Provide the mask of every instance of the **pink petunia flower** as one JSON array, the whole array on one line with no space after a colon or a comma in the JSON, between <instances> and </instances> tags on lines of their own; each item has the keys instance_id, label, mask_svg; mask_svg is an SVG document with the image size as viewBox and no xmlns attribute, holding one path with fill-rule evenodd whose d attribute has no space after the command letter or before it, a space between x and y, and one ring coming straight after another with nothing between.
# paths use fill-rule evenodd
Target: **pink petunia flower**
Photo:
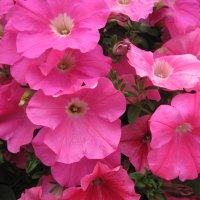
<instances>
[{"instance_id":1,"label":"pink petunia flower","mask_svg":"<svg viewBox=\"0 0 200 200\"><path fill-rule=\"evenodd\" d=\"M0 82L0 100L1 98L0 105L0 138L7 141L8 150L13 153L15 153L19 152L21 146L30 143L33 137L33 133L37 126L31 123L27 117L26 115L25 108L27 106L19 106L19 103L22 95L25 91L24 89L20 88L19 84L15 82L15 81L11 79L10 81L5 83L2 86Z\"/></svg>"},{"instance_id":2,"label":"pink petunia flower","mask_svg":"<svg viewBox=\"0 0 200 200\"><path fill-rule=\"evenodd\" d=\"M0 64L5 64L12 65L18 60L21 58L20 54L17 53L16 46L16 38L17 36L15 32L6 32L4 36L2 32L2 39L0 41Z\"/></svg>"},{"instance_id":3,"label":"pink petunia flower","mask_svg":"<svg viewBox=\"0 0 200 200\"><path fill-rule=\"evenodd\" d=\"M122 128L122 135L119 147L122 153L128 157L129 157L130 162L132 163L136 170L140 172L144 172L145 167L148 168L147 156L150 149L150 145L151 135L149 128L148 123L150 117L149 115L145 115L145 116L140 117L132 124L127 125L123 127Z\"/></svg>"},{"instance_id":4,"label":"pink petunia flower","mask_svg":"<svg viewBox=\"0 0 200 200\"><path fill-rule=\"evenodd\" d=\"M108 168L106 165L99 163L98 162L93 171L90 175L85 176L81 181L81 188L72 188L66 189L63 193L63 200L84 200L88 199L93 200L99 200L103 199L108 200L114 200L112 199L119 200L139 200L140 196L140 195L135 193L134 188L134 184L130 179L128 176L126 171L120 167L119 167L112 169Z\"/></svg>"},{"instance_id":5,"label":"pink petunia flower","mask_svg":"<svg viewBox=\"0 0 200 200\"><path fill-rule=\"evenodd\" d=\"M149 166L151 170L154 174L163 178L167 180L170 180L178 177L182 181L189 179L196 179L200 170L200 154L199 150L200 144L200 116L198 111L200 108L200 93L194 94L182 94L178 95L172 99L171 105L161 105L155 112L152 116L150 120L150 129L152 134L151 149L149 153L148 160Z\"/></svg>"},{"instance_id":6,"label":"pink petunia flower","mask_svg":"<svg viewBox=\"0 0 200 200\"><path fill-rule=\"evenodd\" d=\"M40 91L35 94L30 101L27 108L27 114L29 118L34 124L48 127L50 128L43 128L35 139L34 142L34 146L42 141L48 148L48 154L46 154L46 163L50 165L55 162L62 162L68 164L79 161L81 158L85 157L89 159L102 159L104 158L116 150L120 140L121 130L119 117L124 113L126 106L125 98L122 93L115 89L111 81L105 78L101 78L96 86L92 88L85 88L73 94L58 96L60 97L54 97L46 96ZM35 150L39 158L42 153L44 152L39 150L35 146Z\"/></svg>"},{"instance_id":7,"label":"pink petunia flower","mask_svg":"<svg viewBox=\"0 0 200 200\"><path fill-rule=\"evenodd\" d=\"M153 7L155 3L159 1L160 0L147 0L149 1L143 0L105 0L107 3L111 11L115 13L121 13L126 15L130 17L132 21L139 21L140 19L144 19L153 11Z\"/></svg>"},{"instance_id":8,"label":"pink petunia flower","mask_svg":"<svg viewBox=\"0 0 200 200\"><path fill-rule=\"evenodd\" d=\"M26 189L24 193L22 193L21 197L17 200L42 200L41 197L42 190L41 186L36 186L38 187L33 187L29 189ZM51 200L53 200L52 198Z\"/></svg>"},{"instance_id":9,"label":"pink petunia flower","mask_svg":"<svg viewBox=\"0 0 200 200\"><path fill-rule=\"evenodd\" d=\"M58 191L52 192L50 191L56 186L50 182L54 181L51 176L43 176L40 181L40 185L36 187L33 187L29 189L26 189L24 193L22 193L21 197L17 200L61 200L62 198L62 191L58 189Z\"/></svg>"},{"instance_id":10,"label":"pink petunia flower","mask_svg":"<svg viewBox=\"0 0 200 200\"><path fill-rule=\"evenodd\" d=\"M200 5L198 0L173 0L175 1L169 0L165 0L164 7L155 11L153 15L151 17L151 23L154 24L158 22L163 21L168 29L170 33L171 37L175 37L175 36L184 34L190 31L195 29L198 26L200 26L199 19L200 21Z\"/></svg>"},{"instance_id":11,"label":"pink petunia flower","mask_svg":"<svg viewBox=\"0 0 200 200\"><path fill-rule=\"evenodd\" d=\"M102 28L106 23L109 13L105 1L99 0L92 1L88 0L69 1L71 0L56 1L46 0L42 1L38 0L32 0L26 1L22 0L18 0L14 10L7 25L7 30L14 30L18 31L16 45L17 43L17 51L27 58L34 58L38 57L47 50L51 48L62 51L68 48L76 49L80 49L81 52L87 52L95 48L100 38L100 35L98 29Z\"/></svg>"},{"instance_id":12,"label":"pink petunia flower","mask_svg":"<svg viewBox=\"0 0 200 200\"><path fill-rule=\"evenodd\" d=\"M129 64L126 56L123 58L118 62L112 64L113 70L115 70L119 76L126 74L130 74L135 75L135 69Z\"/></svg>"},{"instance_id":13,"label":"pink petunia flower","mask_svg":"<svg viewBox=\"0 0 200 200\"><path fill-rule=\"evenodd\" d=\"M78 162L70 164L58 163L60 162L55 163L51 168L51 170L52 174L55 179L60 185L70 187L80 185L80 182L83 177L91 173L92 173L93 170L98 161L99 161L104 164L111 168L114 168L120 165L120 161L121 156L119 151L116 151L105 158L100 160L92 160L85 158L83 158Z\"/></svg>"},{"instance_id":14,"label":"pink petunia flower","mask_svg":"<svg viewBox=\"0 0 200 200\"><path fill-rule=\"evenodd\" d=\"M200 28L196 28L195 30L183 35L178 35L180 36L175 37L168 41L159 49L157 51L158 56L163 55L176 55L187 54L191 54L195 56L200 60L200 48L198 44L200 43Z\"/></svg>"},{"instance_id":15,"label":"pink petunia flower","mask_svg":"<svg viewBox=\"0 0 200 200\"><path fill-rule=\"evenodd\" d=\"M57 95L63 93L72 93L82 88L84 83L84 87L90 87L96 84L99 77L103 77L107 75L110 70L111 66L111 59L103 55L102 49L99 45L93 50L86 53L82 53L78 50L68 49L64 51L52 50L46 55L41 57L38 59L31 60L25 58L18 61L11 69L12 76L19 82L23 84L28 83L31 88L37 90L42 89L46 95Z\"/></svg>"},{"instance_id":16,"label":"pink petunia flower","mask_svg":"<svg viewBox=\"0 0 200 200\"><path fill-rule=\"evenodd\" d=\"M2 15L7 14L10 9L14 6L14 1L12 0L1 0L0 3L0 18L1 16Z\"/></svg>"},{"instance_id":17,"label":"pink petunia flower","mask_svg":"<svg viewBox=\"0 0 200 200\"><path fill-rule=\"evenodd\" d=\"M172 55L155 58L152 52L145 51L140 49L133 45L131 45L131 48L128 53L127 56L129 60L129 64L133 66L136 70L136 74L142 77L147 76L152 81L153 85L165 88L169 90L181 90L184 88L190 88L194 87L199 80L200 74L200 61L194 56L190 54L178 55Z\"/></svg>"}]
</instances>

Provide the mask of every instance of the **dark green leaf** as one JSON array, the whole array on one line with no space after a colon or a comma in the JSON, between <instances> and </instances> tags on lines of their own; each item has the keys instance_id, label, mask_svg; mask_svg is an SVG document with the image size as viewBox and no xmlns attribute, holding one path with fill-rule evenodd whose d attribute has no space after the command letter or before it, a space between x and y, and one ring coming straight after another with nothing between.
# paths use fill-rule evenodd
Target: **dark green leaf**
<instances>
[{"instance_id":1,"label":"dark green leaf","mask_svg":"<svg viewBox=\"0 0 200 200\"><path fill-rule=\"evenodd\" d=\"M128 110L127 114L128 118L128 120L129 124L133 123L139 116L141 112L141 110L137 105L133 105L129 107Z\"/></svg>"}]
</instances>

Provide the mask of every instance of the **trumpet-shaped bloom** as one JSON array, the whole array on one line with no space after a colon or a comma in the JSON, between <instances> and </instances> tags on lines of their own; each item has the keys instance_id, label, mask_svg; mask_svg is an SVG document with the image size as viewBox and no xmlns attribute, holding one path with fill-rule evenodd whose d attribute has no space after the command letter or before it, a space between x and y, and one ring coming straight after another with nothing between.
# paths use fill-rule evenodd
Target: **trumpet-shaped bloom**
<instances>
[{"instance_id":1,"label":"trumpet-shaped bloom","mask_svg":"<svg viewBox=\"0 0 200 200\"><path fill-rule=\"evenodd\" d=\"M148 114L137 119L133 124L122 127L122 135L120 143L120 149L122 153L128 157L130 161L136 169L136 171L143 172L145 167L148 167L147 156L150 149L150 145L151 135L149 128L148 122L150 117Z\"/></svg>"},{"instance_id":2,"label":"trumpet-shaped bloom","mask_svg":"<svg viewBox=\"0 0 200 200\"><path fill-rule=\"evenodd\" d=\"M120 140L121 134L121 130L119 117L124 113L126 105L125 99L122 93L116 90L111 82L105 78L100 78L96 87L83 89L73 94L58 96L60 97L54 97L46 96L40 91L35 94L30 101L27 108L27 114L29 118L34 124L45 126L49 128L43 128L35 139L34 144L42 142L48 147L50 155L46 154L46 163L50 165L56 161L68 164L78 161L84 157L91 159L100 159L104 158L116 150ZM43 151L36 148L35 149L39 157L43 155Z\"/></svg>"},{"instance_id":3,"label":"trumpet-shaped bloom","mask_svg":"<svg viewBox=\"0 0 200 200\"><path fill-rule=\"evenodd\" d=\"M166 179L169 180L179 177L180 180L183 181L187 179L196 179L200 170L200 154L199 150L200 142L200 115L198 111L200 108L200 93L194 94L181 94L177 96L172 99L171 105L161 105L155 112L152 116L150 120L150 129L152 134L151 149L149 153L148 160L149 166L154 174Z\"/></svg>"},{"instance_id":4,"label":"trumpet-shaped bloom","mask_svg":"<svg viewBox=\"0 0 200 200\"><path fill-rule=\"evenodd\" d=\"M95 48L100 38L100 35L98 29L102 28L106 23L109 14L106 3L101 0L89 1L91 0L75 1L66 0L60 1L56 1L46 0L42 1L38 0L32 0L26 1L22 0L18 0L13 13L8 23L7 30L17 30L17 38L16 42L17 46L17 51L27 58L34 58L38 57L47 50L51 48L62 51L68 48L76 49L80 49L81 52L87 52Z\"/></svg>"},{"instance_id":5,"label":"trumpet-shaped bloom","mask_svg":"<svg viewBox=\"0 0 200 200\"><path fill-rule=\"evenodd\" d=\"M174 55L166 56L155 58L152 52L145 51L140 49L133 45L132 44L130 49L127 55L129 62L135 69L137 74L142 77L147 76L152 81L153 85L165 88L169 90L181 90L184 88L190 88L194 87L199 80L200 74L200 62L195 56L190 54L178 55Z\"/></svg>"},{"instance_id":6,"label":"trumpet-shaped bloom","mask_svg":"<svg viewBox=\"0 0 200 200\"><path fill-rule=\"evenodd\" d=\"M88 199L93 200L99 200L103 199L108 200L114 200L112 199L119 200L139 200L140 196L140 195L135 193L134 188L134 184L130 179L128 176L126 171L120 167L115 168L111 169L107 166L101 163L97 163L93 171L90 175L85 176L81 181L81 188L72 188L66 189L63 193L63 200L84 200Z\"/></svg>"},{"instance_id":7,"label":"trumpet-shaped bloom","mask_svg":"<svg viewBox=\"0 0 200 200\"><path fill-rule=\"evenodd\" d=\"M28 83L31 88L36 90L41 89L48 95L57 95L61 93L72 93L82 88L84 83L84 87L89 87L97 83L97 79L100 77L103 77L107 75L111 67L111 58L104 56L101 47L97 46L94 50L86 53L82 53L78 50L68 49L64 51L53 50L45 56L42 57L47 57L46 59L40 58L36 60L22 59L18 62L11 68L11 72L14 78L18 81L23 84Z\"/></svg>"},{"instance_id":8,"label":"trumpet-shaped bloom","mask_svg":"<svg viewBox=\"0 0 200 200\"><path fill-rule=\"evenodd\" d=\"M159 1L160 0L147 0L149 1L143 0L105 0L107 3L111 11L115 13L121 13L127 15L131 18L132 21L139 21L140 19L144 19L148 17L149 14L153 11L153 7L155 3Z\"/></svg>"}]
</instances>

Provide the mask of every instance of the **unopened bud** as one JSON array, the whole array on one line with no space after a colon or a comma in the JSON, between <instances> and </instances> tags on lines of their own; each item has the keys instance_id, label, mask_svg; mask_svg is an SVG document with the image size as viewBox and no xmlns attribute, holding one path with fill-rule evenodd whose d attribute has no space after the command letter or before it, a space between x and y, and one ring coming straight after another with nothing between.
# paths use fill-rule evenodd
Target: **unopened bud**
<instances>
[{"instance_id":1,"label":"unopened bud","mask_svg":"<svg viewBox=\"0 0 200 200\"><path fill-rule=\"evenodd\" d=\"M116 43L113 48L113 54L115 55L122 56L126 55L128 51L130 48L130 44L129 43L124 41L119 41L121 42Z\"/></svg>"},{"instance_id":2,"label":"unopened bud","mask_svg":"<svg viewBox=\"0 0 200 200\"><path fill-rule=\"evenodd\" d=\"M123 22L123 23L128 21L129 20L131 19L126 15L124 14L120 14L112 13L109 17L108 22L114 22L115 21L121 23L119 22Z\"/></svg>"}]
</instances>

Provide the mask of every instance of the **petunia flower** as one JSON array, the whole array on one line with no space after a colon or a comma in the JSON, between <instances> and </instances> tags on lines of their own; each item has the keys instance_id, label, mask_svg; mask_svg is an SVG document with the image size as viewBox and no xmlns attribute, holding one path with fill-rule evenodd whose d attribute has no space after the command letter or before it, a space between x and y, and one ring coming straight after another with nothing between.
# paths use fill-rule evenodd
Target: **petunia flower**
<instances>
[{"instance_id":1,"label":"petunia flower","mask_svg":"<svg viewBox=\"0 0 200 200\"><path fill-rule=\"evenodd\" d=\"M70 94L82 88L82 86L86 87L90 87L96 84L99 77L103 77L107 75L110 70L111 66L111 59L103 55L102 49L99 45L93 50L86 53L82 53L78 50L68 49L64 51L52 50L39 58L34 60L23 58L21 59L12 66L11 71L12 76L19 82L22 84L28 83L31 88L35 90L42 89L46 95L56 95L64 93Z\"/></svg>"},{"instance_id":2,"label":"petunia flower","mask_svg":"<svg viewBox=\"0 0 200 200\"><path fill-rule=\"evenodd\" d=\"M147 0L149 1L143 0L105 0L109 7L112 13L120 13L129 16L132 21L139 21L140 19L144 19L148 17L148 16L153 10L153 8L154 4L158 2L160 0Z\"/></svg>"},{"instance_id":3,"label":"petunia flower","mask_svg":"<svg viewBox=\"0 0 200 200\"><path fill-rule=\"evenodd\" d=\"M100 162L107 165L108 167L113 168L114 168L120 165L120 161L121 156L119 151L116 151L105 158L100 160L83 158L78 162L73 163L71 164L67 164L56 162L51 168L51 172L56 181L61 185L64 186L70 187L80 185L80 182L83 177L91 173L92 173L93 170L98 161L99 162ZM40 156L41 160L43 159ZM62 172L62 173L59 172L63 171Z\"/></svg>"},{"instance_id":4,"label":"petunia flower","mask_svg":"<svg viewBox=\"0 0 200 200\"><path fill-rule=\"evenodd\" d=\"M128 53L127 56L129 60L129 64L136 69L136 74L142 77L147 76L152 81L153 85L164 88L170 90L181 90L184 88L186 89L194 87L199 80L200 74L200 62L195 56L190 54L178 55L172 55L159 57L155 58L152 52L142 50L131 44L131 48Z\"/></svg>"},{"instance_id":5,"label":"petunia flower","mask_svg":"<svg viewBox=\"0 0 200 200\"><path fill-rule=\"evenodd\" d=\"M122 128L122 135L119 147L122 153L128 157L130 161L133 165L135 167L136 171L143 172L144 172L145 167L148 168L147 156L150 149L151 134L149 128L148 122L150 118L149 114L144 116L140 117L132 124L127 125L123 127Z\"/></svg>"},{"instance_id":6,"label":"petunia flower","mask_svg":"<svg viewBox=\"0 0 200 200\"><path fill-rule=\"evenodd\" d=\"M35 124L45 126L39 133L34 140L34 146L42 141L48 148L48 153L46 153L46 163L50 165L55 162L62 162L68 164L78 161L84 157L91 159L100 159L104 158L116 150L120 140L121 134L121 130L119 117L124 113L126 105L125 97L119 91L115 89L111 81L105 78L101 78L96 86L92 88L84 88L76 93L57 97L46 96L40 91L35 94L29 102L27 109L27 114L30 120ZM38 157L42 156L43 152L35 147Z\"/></svg>"},{"instance_id":7,"label":"petunia flower","mask_svg":"<svg viewBox=\"0 0 200 200\"><path fill-rule=\"evenodd\" d=\"M23 56L30 58L34 58L38 57L47 50L51 48L62 51L68 48L78 49L82 52L87 52L95 48L100 38L99 29L105 26L109 14L106 3L101 0L89 1L91 0L73 1L67 0L59 1L43 0L45 1L33 0L26 1L22 0L18 0L14 8L14 10L7 25L7 30L12 31L17 31L17 37L16 44L18 53L22 53Z\"/></svg>"},{"instance_id":8,"label":"petunia flower","mask_svg":"<svg viewBox=\"0 0 200 200\"><path fill-rule=\"evenodd\" d=\"M200 106L200 93L194 94L182 94L175 96L172 100L171 105L162 105L159 107L157 109L150 119L150 128L152 136L152 139L150 144L151 148L148 158L149 167L154 174L168 180L174 179L178 177L182 181L189 179L193 179L197 178L200 171L200 154L199 150L200 144L200 116L198 111Z\"/></svg>"},{"instance_id":9,"label":"petunia flower","mask_svg":"<svg viewBox=\"0 0 200 200\"><path fill-rule=\"evenodd\" d=\"M80 188L76 188L74 187L64 190L62 200L84 200L88 199L93 200L99 200L103 199L108 200L138 200L140 199L140 195L135 193L134 188L134 184L130 179L128 176L126 171L120 167L119 167L112 169L101 163L97 163L93 171L90 175L85 176L81 181L81 186Z\"/></svg>"},{"instance_id":10,"label":"petunia flower","mask_svg":"<svg viewBox=\"0 0 200 200\"><path fill-rule=\"evenodd\" d=\"M20 100L22 95L25 91L25 90L21 88L19 84L15 82L11 77L6 83L4 80L3 85L0 81L0 100L1 98L0 105L0 138L7 141L7 147L10 152L15 153L19 152L21 146L30 143L33 137L33 133L37 126L31 123L27 117L25 110L26 109L26 105L22 106L19 106Z\"/></svg>"}]
</instances>

